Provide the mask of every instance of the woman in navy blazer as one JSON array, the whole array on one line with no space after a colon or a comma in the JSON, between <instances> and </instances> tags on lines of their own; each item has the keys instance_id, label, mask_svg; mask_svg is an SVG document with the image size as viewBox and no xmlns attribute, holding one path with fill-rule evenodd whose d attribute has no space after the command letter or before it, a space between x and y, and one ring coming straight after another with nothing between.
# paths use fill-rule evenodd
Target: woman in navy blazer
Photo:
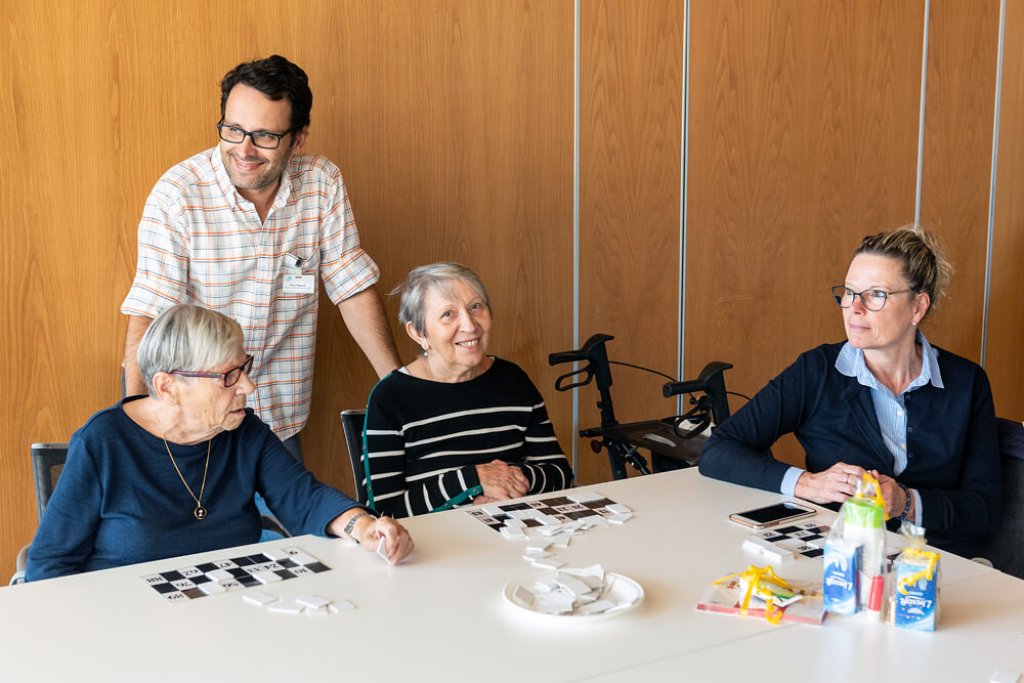
<instances>
[{"instance_id":1,"label":"woman in navy blazer","mask_svg":"<svg viewBox=\"0 0 1024 683\"><path fill-rule=\"evenodd\" d=\"M930 544L969 557L978 538L993 533L1000 517L1001 496L1000 469L992 395L986 373L973 362L930 345L918 327L944 292L951 270L932 235L916 227L909 227L865 237L853 256L844 284L833 288L833 296L843 312L847 342L820 346L804 353L733 416L717 428L701 454L700 472L707 476L802 498L820 504L841 503L855 493L855 484L866 470L878 476L891 520L908 519L925 528ZM775 460L769 448L785 433L793 433L806 452L806 471Z\"/></svg>"}]
</instances>

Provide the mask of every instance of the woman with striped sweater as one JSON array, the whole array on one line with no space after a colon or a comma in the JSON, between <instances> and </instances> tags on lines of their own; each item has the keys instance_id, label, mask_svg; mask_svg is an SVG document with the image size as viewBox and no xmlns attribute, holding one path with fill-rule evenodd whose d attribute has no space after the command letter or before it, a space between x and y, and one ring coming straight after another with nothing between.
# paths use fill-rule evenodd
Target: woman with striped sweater
<instances>
[{"instance_id":1,"label":"woman with striped sweater","mask_svg":"<svg viewBox=\"0 0 1024 683\"><path fill-rule=\"evenodd\" d=\"M363 463L369 504L379 512L401 518L465 505L499 501L570 487L573 476L569 463L561 451L541 395L522 369L513 363L487 354L492 311L486 290L476 274L460 264L440 263L415 268L401 287L400 322L423 351L417 359L382 379L370 394L365 428Z\"/></svg>"}]
</instances>

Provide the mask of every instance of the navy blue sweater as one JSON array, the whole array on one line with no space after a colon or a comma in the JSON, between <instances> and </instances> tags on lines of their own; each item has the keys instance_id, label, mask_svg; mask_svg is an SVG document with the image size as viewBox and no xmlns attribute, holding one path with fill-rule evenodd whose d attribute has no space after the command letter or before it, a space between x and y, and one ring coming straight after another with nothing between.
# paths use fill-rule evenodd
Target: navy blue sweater
<instances>
[{"instance_id":1,"label":"navy blue sweater","mask_svg":"<svg viewBox=\"0 0 1024 683\"><path fill-rule=\"evenodd\" d=\"M944 389L928 384L906 394L908 465L898 478L893 474L894 459L883 442L869 389L834 369L842 343L820 346L803 354L734 415L717 428L701 454L700 470L703 475L777 492L790 466L773 458L769 448L784 434L793 433L806 452L806 470L819 473L840 461L878 471L920 492L924 525L930 543L945 550L971 556L976 538L993 533L999 520L1001 508L1000 465L992 395L987 376L979 366L950 352L939 350L938 361Z\"/></svg>"},{"instance_id":2,"label":"navy blue sweater","mask_svg":"<svg viewBox=\"0 0 1024 683\"><path fill-rule=\"evenodd\" d=\"M258 542L261 530L260 516L252 497L258 490L288 529L299 532L325 535L328 522L357 504L342 493L318 482L309 471L293 459L273 432L249 410L239 428L217 435L212 441L206 485L202 500L209 513L201 522L193 517L195 504L172 465L161 439L142 429L124 413L122 403L93 415L72 438L67 461L30 549L26 571L28 581ZM169 444L179 468L194 492L199 493L207 452L207 442L190 446Z\"/></svg>"}]
</instances>

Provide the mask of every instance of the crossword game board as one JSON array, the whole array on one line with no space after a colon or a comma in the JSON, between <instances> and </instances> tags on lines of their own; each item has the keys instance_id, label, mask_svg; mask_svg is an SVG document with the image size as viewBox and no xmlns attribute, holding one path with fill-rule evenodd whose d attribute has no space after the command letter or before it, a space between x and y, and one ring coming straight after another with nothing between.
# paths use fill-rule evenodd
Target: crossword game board
<instances>
[{"instance_id":1,"label":"crossword game board","mask_svg":"<svg viewBox=\"0 0 1024 683\"><path fill-rule=\"evenodd\" d=\"M802 557L815 558L823 555L825 541L830 528L815 521L810 521L777 528L773 528L752 534L752 537L760 539L789 552L798 559Z\"/></svg>"},{"instance_id":2,"label":"crossword game board","mask_svg":"<svg viewBox=\"0 0 1024 683\"><path fill-rule=\"evenodd\" d=\"M631 513L630 509L600 494L592 492L582 492L533 501L492 505L467 510L467 513L500 533L508 520L514 518L519 520L527 528L557 525L590 518L598 518L611 519Z\"/></svg>"},{"instance_id":3,"label":"crossword game board","mask_svg":"<svg viewBox=\"0 0 1024 683\"><path fill-rule=\"evenodd\" d=\"M782 561L804 557L809 558L823 557L826 538L830 530L829 526L813 521L801 523L752 533L744 543L745 547ZM897 549L890 548L886 558L890 565L901 552Z\"/></svg>"},{"instance_id":4,"label":"crossword game board","mask_svg":"<svg viewBox=\"0 0 1024 683\"><path fill-rule=\"evenodd\" d=\"M263 585L330 570L330 567L296 546L282 549L270 549L257 554L210 561L169 571L140 577L168 602L184 601L259 585Z\"/></svg>"}]
</instances>

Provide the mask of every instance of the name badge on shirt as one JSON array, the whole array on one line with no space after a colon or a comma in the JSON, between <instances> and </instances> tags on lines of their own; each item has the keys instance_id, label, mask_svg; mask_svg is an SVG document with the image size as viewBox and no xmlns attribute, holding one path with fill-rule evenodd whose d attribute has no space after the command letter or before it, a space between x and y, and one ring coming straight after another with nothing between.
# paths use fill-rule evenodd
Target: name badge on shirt
<instances>
[{"instance_id":1,"label":"name badge on shirt","mask_svg":"<svg viewBox=\"0 0 1024 683\"><path fill-rule=\"evenodd\" d=\"M311 294L315 292L316 281L314 275L305 275L293 272L284 274L283 288L285 293L290 294Z\"/></svg>"}]
</instances>

